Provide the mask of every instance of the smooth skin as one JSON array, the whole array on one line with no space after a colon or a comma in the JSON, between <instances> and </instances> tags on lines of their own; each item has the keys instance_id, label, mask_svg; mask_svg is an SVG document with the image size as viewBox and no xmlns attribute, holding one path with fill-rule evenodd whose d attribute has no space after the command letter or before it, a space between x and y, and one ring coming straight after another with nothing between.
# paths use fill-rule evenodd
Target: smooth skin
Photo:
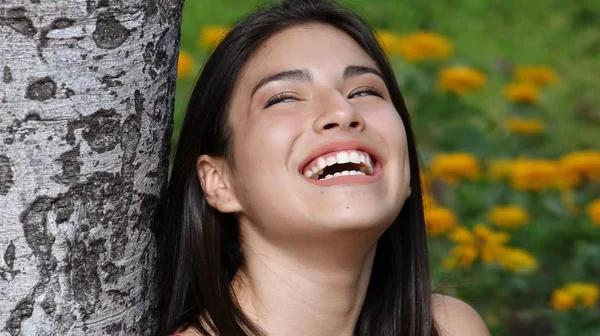
<instances>
[{"instance_id":1,"label":"smooth skin","mask_svg":"<svg viewBox=\"0 0 600 336\"><path fill-rule=\"evenodd\" d=\"M245 263L235 277L233 289L245 314L270 335L340 335L352 335L365 297L373 263L377 240L397 216L410 192L410 174L404 125L393 104L376 64L352 38L332 26L314 23L289 28L269 38L247 63L234 88L229 120L233 133L233 149L234 165L229 165L225 159L203 155L198 158L197 169L201 184L210 205L222 212L236 214L239 221ZM321 187L309 182L301 173L301 164L311 152L323 145L338 141L359 141L375 149L383 167L381 178L369 183L341 183ZM433 298L434 315L443 335L490 335L478 313L461 301L436 294ZM264 80L282 72L288 74L269 81ZM192 331L184 331L181 335L197 335ZM359 68L367 71L348 71Z\"/></svg>"}]
</instances>

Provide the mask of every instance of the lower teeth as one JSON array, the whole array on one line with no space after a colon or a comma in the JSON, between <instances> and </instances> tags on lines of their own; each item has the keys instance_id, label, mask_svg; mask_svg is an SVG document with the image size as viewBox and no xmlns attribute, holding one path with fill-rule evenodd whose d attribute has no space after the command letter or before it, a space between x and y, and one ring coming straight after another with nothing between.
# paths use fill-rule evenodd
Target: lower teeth
<instances>
[{"instance_id":1,"label":"lower teeth","mask_svg":"<svg viewBox=\"0 0 600 336\"><path fill-rule=\"evenodd\" d=\"M319 180L325 180L336 177L343 176L361 175L363 176L367 175L365 173L361 171L352 170L350 171L345 171L336 173L332 175L333 174L329 174L323 177L319 178Z\"/></svg>"}]
</instances>

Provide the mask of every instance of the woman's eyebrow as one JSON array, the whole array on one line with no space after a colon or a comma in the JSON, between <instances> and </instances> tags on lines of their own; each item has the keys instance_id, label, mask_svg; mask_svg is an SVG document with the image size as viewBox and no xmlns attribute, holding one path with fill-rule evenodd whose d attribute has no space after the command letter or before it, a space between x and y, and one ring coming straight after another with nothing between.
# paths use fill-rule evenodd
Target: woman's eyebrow
<instances>
[{"instance_id":1,"label":"woman's eyebrow","mask_svg":"<svg viewBox=\"0 0 600 336\"><path fill-rule=\"evenodd\" d=\"M281 71L263 78L256 84L251 92L251 97L263 86L270 82L283 80L288 81L313 81L313 74L307 69L295 69L291 70ZM374 74L383 79L383 76L380 71L373 67L361 65L350 65L345 68L343 75L343 79L344 79L365 74Z\"/></svg>"},{"instance_id":2,"label":"woman's eyebrow","mask_svg":"<svg viewBox=\"0 0 600 336\"><path fill-rule=\"evenodd\" d=\"M270 82L283 80L290 81L312 81L313 79L312 73L306 69L296 69L294 70L289 70L276 73L263 78L259 81L257 85L255 85L252 91L251 96L253 96L255 92L263 86Z\"/></svg>"},{"instance_id":3,"label":"woman's eyebrow","mask_svg":"<svg viewBox=\"0 0 600 336\"><path fill-rule=\"evenodd\" d=\"M344 71L343 78L346 79L350 77L357 76L365 74L374 74L381 78L383 81L383 76L380 71L375 68L369 66L357 65L351 65L347 67L346 67Z\"/></svg>"}]
</instances>

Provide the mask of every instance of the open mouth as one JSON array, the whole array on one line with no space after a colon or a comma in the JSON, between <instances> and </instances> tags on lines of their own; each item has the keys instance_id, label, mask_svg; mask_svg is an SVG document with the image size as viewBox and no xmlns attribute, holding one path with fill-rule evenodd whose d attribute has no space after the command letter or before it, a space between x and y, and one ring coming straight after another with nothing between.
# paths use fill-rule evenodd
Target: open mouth
<instances>
[{"instance_id":1,"label":"open mouth","mask_svg":"<svg viewBox=\"0 0 600 336\"><path fill-rule=\"evenodd\" d=\"M302 170L305 177L316 180L326 180L341 176L352 176L356 175L365 176L372 176L377 168L378 164L371 155L363 151L357 150L344 150L325 154L316 158L308 163Z\"/></svg>"}]
</instances>

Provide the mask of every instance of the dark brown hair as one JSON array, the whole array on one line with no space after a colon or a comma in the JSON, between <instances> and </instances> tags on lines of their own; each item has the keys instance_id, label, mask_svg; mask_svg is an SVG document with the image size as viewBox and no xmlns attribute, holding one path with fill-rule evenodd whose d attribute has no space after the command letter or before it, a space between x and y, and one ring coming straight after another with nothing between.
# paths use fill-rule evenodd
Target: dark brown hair
<instances>
[{"instance_id":1,"label":"dark brown hair","mask_svg":"<svg viewBox=\"0 0 600 336\"><path fill-rule=\"evenodd\" d=\"M232 280L243 259L240 249L237 221L233 215L221 213L207 204L196 171L196 158L203 154L230 158L232 135L227 122L229 105L234 85L245 64L260 44L284 29L306 23L324 23L342 30L356 41L379 66L393 102L404 123L406 131L409 156L412 194L406 201L399 215L379 240L367 294L355 330L355 336L437 335L432 316L428 250L425 228L417 152L409 116L393 72L383 51L369 26L355 14L330 1L320 0L297 0L284 2L252 13L238 22L215 49L206 63L192 93L180 136L165 200L162 206L159 227L159 250L163 274L162 289L162 334L169 334L188 327L194 327L204 335L210 335L209 330L225 336L248 335L261 335L261 331L242 313L230 289Z\"/></svg>"}]
</instances>

